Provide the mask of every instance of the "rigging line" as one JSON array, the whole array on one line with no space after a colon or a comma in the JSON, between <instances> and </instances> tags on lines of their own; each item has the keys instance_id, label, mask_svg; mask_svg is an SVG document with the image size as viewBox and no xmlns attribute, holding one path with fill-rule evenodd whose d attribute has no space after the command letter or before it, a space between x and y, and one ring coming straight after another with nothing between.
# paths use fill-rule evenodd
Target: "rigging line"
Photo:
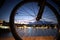
<instances>
[{"instance_id":1,"label":"rigging line","mask_svg":"<svg viewBox=\"0 0 60 40\"><path fill-rule=\"evenodd\" d=\"M28 15L22 15L18 14L20 15L15 15L18 16L30 16Z\"/></svg>"},{"instance_id":2,"label":"rigging line","mask_svg":"<svg viewBox=\"0 0 60 40\"><path fill-rule=\"evenodd\" d=\"M22 13L22 9L19 13L16 13L16 15L21 16L30 16L28 15L24 15L24 13Z\"/></svg>"},{"instance_id":3,"label":"rigging line","mask_svg":"<svg viewBox=\"0 0 60 40\"><path fill-rule=\"evenodd\" d=\"M25 19L21 17L22 18L18 19L19 20L25 20ZM15 20L17 20L16 18L15 16ZM28 18L26 20L30 18L28 16ZM35 19L35 18L34 17L34 19Z\"/></svg>"},{"instance_id":4,"label":"rigging line","mask_svg":"<svg viewBox=\"0 0 60 40\"><path fill-rule=\"evenodd\" d=\"M35 11L34 13L33 9L29 8L27 9L30 9L35 15L36 17Z\"/></svg>"},{"instance_id":5,"label":"rigging line","mask_svg":"<svg viewBox=\"0 0 60 40\"><path fill-rule=\"evenodd\" d=\"M46 17L51 19L52 18L56 18L55 14L54 16L48 15L46 15ZM42 16L43 16L43 15L42 14ZM49 17L50 16L52 17Z\"/></svg>"},{"instance_id":6,"label":"rigging line","mask_svg":"<svg viewBox=\"0 0 60 40\"><path fill-rule=\"evenodd\" d=\"M28 20L23 20L21 19L24 23L25 22L29 22L35 20L35 17L34 19ZM17 21L20 20L20 19L15 20Z\"/></svg>"},{"instance_id":7,"label":"rigging line","mask_svg":"<svg viewBox=\"0 0 60 40\"><path fill-rule=\"evenodd\" d=\"M23 11L21 9L20 12L22 13L23 12L25 11L27 14L29 14L29 16L36 17L28 13L30 13L25 10L24 8ZM24 13L23 13L24 14ZM25 15L24 15L25 16Z\"/></svg>"},{"instance_id":8,"label":"rigging line","mask_svg":"<svg viewBox=\"0 0 60 40\"><path fill-rule=\"evenodd\" d=\"M32 20L35 20L34 18L30 20L27 20L25 19L27 21L32 21ZM20 20L20 19L16 19L16 20ZM22 20L22 19L21 20Z\"/></svg>"},{"instance_id":9,"label":"rigging line","mask_svg":"<svg viewBox=\"0 0 60 40\"><path fill-rule=\"evenodd\" d=\"M35 15L36 17L36 13L34 9L34 4L32 4L32 8Z\"/></svg>"},{"instance_id":10,"label":"rigging line","mask_svg":"<svg viewBox=\"0 0 60 40\"><path fill-rule=\"evenodd\" d=\"M54 17L56 16L53 14L52 13L52 11L50 15L50 12L49 15L48 14L45 16L49 16L53 15L51 16Z\"/></svg>"},{"instance_id":11,"label":"rigging line","mask_svg":"<svg viewBox=\"0 0 60 40\"><path fill-rule=\"evenodd\" d=\"M34 15L32 15L27 11L23 8L24 11L31 16L34 17Z\"/></svg>"},{"instance_id":12,"label":"rigging line","mask_svg":"<svg viewBox=\"0 0 60 40\"><path fill-rule=\"evenodd\" d=\"M28 9L30 9L35 15L36 17L36 14L34 8L33 7L35 6L32 6L32 8L29 7Z\"/></svg>"},{"instance_id":13,"label":"rigging line","mask_svg":"<svg viewBox=\"0 0 60 40\"><path fill-rule=\"evenodd\" d=\"M57 18L55 16L49 17L49 15L47 15L46 18ZM43 15L42 18L44 18ZM50 14L50 16L51 16L51 15Z\"/></svg>"}]
</instances>

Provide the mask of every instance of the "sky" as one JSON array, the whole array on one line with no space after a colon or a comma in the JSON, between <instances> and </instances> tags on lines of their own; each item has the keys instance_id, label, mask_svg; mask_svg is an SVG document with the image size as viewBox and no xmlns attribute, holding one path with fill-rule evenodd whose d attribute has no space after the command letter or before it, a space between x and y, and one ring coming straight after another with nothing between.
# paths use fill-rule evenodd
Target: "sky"
<instances>
[{"instance_id":1,"label":"sky","mask_svg":"<svg viewBox=\"0 0 60 40\"><path fill-rule=\"evenodd\" d=\"M16 13L19 13L15 17L16 20L20 19L20 22L21 22L21 18L24 21L26 19L29 22L30 19L34 20L32 22L36 20L34 18L36 18L36 15L37 15L39 9L39 7L37 6L37 3L28 3L28 4L23 5L22 7L18 9ZM2 6L2 8L0 8L0 20L5 20L5 21L9 21L9 17L10 17L11 12L14 7L20 2L21 2L21 0L6 0L3 6ZM41 20L43 20L43 21L51 21L55 23L57 23L57 20L55 16L53 13L50 8L47 7L47 5L44 10L44 12L43 12L42 19ZM57 9L58 12L60 11L57 8L59 7L54 3L52 1L46 1L48 2ZM25 16L28 15L29 17ZM34 14L34 12L36 13ZM20 16L23 15L23 16ZM28 11L26 12L26 11ZM30 13L28 14L28 13ZM31 16L31 15L33 15ZM32 5L33 4L33 5ZM20 13L21 13L21 14ZM19 14L20 14L20 15ZM19 16L18 16L19 15ZM32 16L33 16L33 17ZM24 18L24 19L23 19ZM24 22L23 23L24 23Z\"/></svg>"}]
</instances>

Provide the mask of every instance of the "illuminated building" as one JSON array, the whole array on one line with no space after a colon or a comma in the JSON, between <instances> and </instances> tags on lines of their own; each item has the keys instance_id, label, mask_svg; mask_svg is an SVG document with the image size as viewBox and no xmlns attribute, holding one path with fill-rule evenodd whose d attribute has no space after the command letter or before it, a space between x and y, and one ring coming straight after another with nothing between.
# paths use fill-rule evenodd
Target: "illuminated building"
<instances>
[{"instance_id":1,"label":"illuminated building","mask_svg":"<svg viewBox=\"0 0 60 40\"><path fill-rule=\"evenodd\" d=\"M2 27L3 23L3 20L0 20L0 24Z\"/></svg>"}]
</instances>

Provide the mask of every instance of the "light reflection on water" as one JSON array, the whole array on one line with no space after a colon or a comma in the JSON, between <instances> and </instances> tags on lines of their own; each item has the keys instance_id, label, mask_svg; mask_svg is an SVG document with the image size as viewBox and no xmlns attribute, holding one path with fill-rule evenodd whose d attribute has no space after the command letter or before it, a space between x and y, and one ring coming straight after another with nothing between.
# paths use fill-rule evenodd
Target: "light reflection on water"
<instances>
[{"instance_id":1,"label":"light reflection on water","mask_svg":"<svg viewBox=\"0 0 60 40\"><path fill-rule=\"evenodd\" d=\"M56 36L57 32L57 29L56 28L52 29L51 28L47 29L47 27L29 27L23 26L25 27L19 27L17 28L17 32L21 37L26 36Z\"/></svg>"},{"instance_id":2,"label":"light reflection on water","mask_svg":"<svg viewBox=\"0 0 60 40\"><path fill-rule=\"evenodd\" d=\"M18 33L21 37L26 36L56 36L57 32L57 29L53 29L49 28L50 29L42 29L39 27L34 28L32 27L26 27L28 28L24 27L26 28L17 28L17 31Z\"/></svg>"}]
</instances>

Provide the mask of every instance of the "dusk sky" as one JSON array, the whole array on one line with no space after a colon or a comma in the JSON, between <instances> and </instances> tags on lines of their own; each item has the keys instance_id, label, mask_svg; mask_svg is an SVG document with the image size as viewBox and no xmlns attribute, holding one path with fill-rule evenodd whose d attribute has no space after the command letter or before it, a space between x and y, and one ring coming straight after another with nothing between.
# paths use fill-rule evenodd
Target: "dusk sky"
<instances>
[{"instance_id":1,"label":"dusk sky","mask_svg":"<svg viewBox=\"0 0 60 40\"><path fill-rule=\"evenodd\" d=\"M20 14L20 16L17 15L16 16L15 18L17 20L18 19L24 18L25 16L26 20L28 20L28 18L25 15L29 15L29 19L34 19L36 17L37 13L38 13L39 7L37 6L37 3L33 3L34 5L32 6L32 3L28 3L28 4L24 5L20 8L17 11L16 13ZM16 6L18 3L21 2L21 0L6 0L3 6L2 6L2 8L0 8L0 20L5 20L5 21L9 21L10 14L15 5ZM54 23L57 23L57 21L55 15L53 14L53 11L51 11L51 9L46 6L43 13L43 15L41 20L45 20L45 21L53 21ZM59 7L54 3L52 1L47 1L53 6L57 9L58 12L60 11L57 8ZM29 14L26 13L23 9L24 9L29 12ZM31 15L34 15L34 17L31 16L29 15L31 13ZM35 14L34 13L33 11L35 11ZM22 11L20 11L21 9ZM25 14L23 15L23 13ZM21 16L22 14L23 16ZM32 20L35 21L35 20ZM33 9L33 8L35 8ZM30 8L30 9L29 9ZM32 9L32 10L31 9ZM21 14L20 13L21 13ZM36 15L35 14L36 14ZM25 19L24 19L25 20Z\"/></svg>"}]
</instances>

